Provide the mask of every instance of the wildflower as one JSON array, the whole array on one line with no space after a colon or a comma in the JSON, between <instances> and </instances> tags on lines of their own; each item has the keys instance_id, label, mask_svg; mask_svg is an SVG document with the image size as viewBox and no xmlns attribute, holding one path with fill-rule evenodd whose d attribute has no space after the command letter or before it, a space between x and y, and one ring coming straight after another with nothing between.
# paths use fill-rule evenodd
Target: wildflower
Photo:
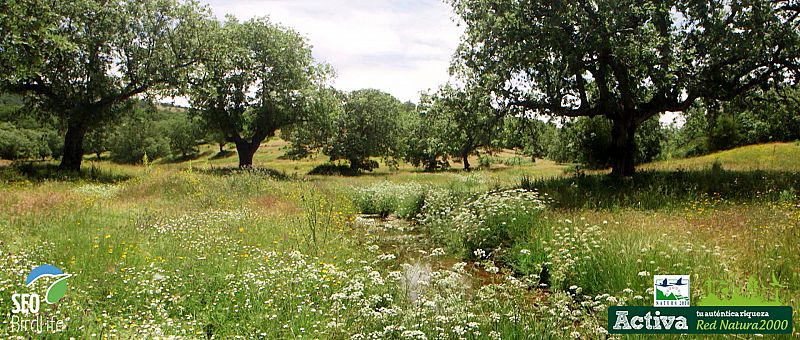
<instances>
[{"instance_id":1,"label":"wildflower","mask_svg":"<svg viewBox=\"0 0 800 340\"><path fill-rule=\"evenodd\" d=\"M638 274L638 276L642 277L649 276L650 274L649 272L645 271L640 271Z\"/></svg>"},{"instance_id":2,"label":"wildflower","mask_svg":"<svg viewBox=\"0 0 800 340\"><path fill-rule=\"evenodd\" d=\"M571 334L570 332L571 337L577 339L581 337L581 334L579 332L575 331L574 330Z\"/></svg>"},{"instance_id":3,"label":"wildflower","mask_svg":"<svg viewBox=\"0 0 800 340\"><path fill-rule=\"evenodd\" d=\"M527 249L522 249L521 248L520 253L526 255L530 255L531 253L531 251Z\"/></svg>"}]
</instances>

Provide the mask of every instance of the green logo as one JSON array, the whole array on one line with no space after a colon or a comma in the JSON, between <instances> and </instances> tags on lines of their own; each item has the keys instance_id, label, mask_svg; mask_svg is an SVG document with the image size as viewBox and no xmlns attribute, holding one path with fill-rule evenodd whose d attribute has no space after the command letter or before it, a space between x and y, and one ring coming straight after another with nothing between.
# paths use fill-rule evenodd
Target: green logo
<instances>
[{"instance_id":1,"label":"green logo","mask_svg":"<svg viewBox=\"0 0 800 340\"><path fill-rule=\"evenodd\" d=\"M41 278L48 277L53 277L57 279L47 289L45 297L45 301L49 304L54 304L64 297L68 288L66 279L73 275L63 273L60 269L48 264L44 264L33 269L28 275L26 279L26 286L31 286L36 281Z\"/></svg>"},{"instance_id":2,"label":"green logo","mask_svg":"<svg viewBox=\"0 0 800 340\"><path fill-rule=\"evenodd\" d=\"M654 275L654 307L690 307L690 279L689 275Z\"/></svg>"}]
</instances>

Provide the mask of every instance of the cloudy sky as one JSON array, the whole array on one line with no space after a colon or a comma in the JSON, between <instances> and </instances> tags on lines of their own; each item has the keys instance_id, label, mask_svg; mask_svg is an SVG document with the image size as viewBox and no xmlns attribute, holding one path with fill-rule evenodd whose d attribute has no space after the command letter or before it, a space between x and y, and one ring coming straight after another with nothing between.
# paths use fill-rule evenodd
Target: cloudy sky
<instances>
[{"instance_id":1,"label":"cloudy sky","mask_svg":"<svg viewBox=\"0 0 800 340\"><path fill-rule=\"evenodd\" d=\"M274 21L293 28L306 36L314 47L313 52L317 60L331 64L337 71L335 87L347 91L365 88L377 88L392 94L401 100L418 101L420 91L435 88L447 81L450 59L458 44L462 29L455 24L451 8L441 0L205 0L220 19L226 14L233 14L241 20L259 16L268 16Z\"/></svg>"}]
</instances>

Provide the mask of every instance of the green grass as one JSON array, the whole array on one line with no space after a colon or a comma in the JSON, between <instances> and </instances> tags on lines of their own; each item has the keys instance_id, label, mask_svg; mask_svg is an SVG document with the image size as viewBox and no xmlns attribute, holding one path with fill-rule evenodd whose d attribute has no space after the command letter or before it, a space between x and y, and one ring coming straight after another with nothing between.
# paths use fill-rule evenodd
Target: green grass
<instances>
[{"instance_id":1,"label":"green grass","mask_svg":"<svg viewBox=\"0 0 800 340\"><path fill-rule=\"evenodd\" d=\"M455 170L427 174L402 164L396 171L385 167L359 176L307 176L308 171L326 162L322 156L302 161L280 160L282 141L270 140L257 153L255 163L264 170L236 171L236 156L215 158L212 146L190 161L159 161L148 167L117 165L102 161L88 161L82 173L62 174L49 162L0 168L0 302L0 315L9 316L11 293L42 292L45 286L24 287L24 275L37 265L48 262L71 274L67 296L55 306L43 306L42 313L66 320L66 330L53 335L58 338L110 337L323 338L342 339L357 336L380 338L488 338L601 338L606 322L606 307L618 304L651 305L652 274L692 274L692 299L708 294L704 281L719 278L743 286L752 276L797 310L800 293L800 202L797 195L800 148L794 144L773 144L747 147L704 157L649 164L634 178L620 182L601 175L565 175L566 166L543 160L519 162L511 151L495 154L491 168L467 173ZM359 213L399 216L410 222L379 221L369 226ZM0 337L38 335L11 331L9 318L0 318ZM536 192L514 190L521 186Z\"/></svg>"},{"instance_id":2,"label":"green grass","mask_svg":"<svg viewBox=\"0 0 800 340\"><path fill-rule=\"evenodd\" d=\"M800 158L797 157L800 152L800 143L771 143L767 144L752 145L719 152L699 157L684 159L676 159L648 164L640 167L641 169L666 170L682 169L689 170L705 169L715 162L719 162L724 169L739 171L761 170L768 171L798 171L800 167Z\"/></svg>"}]
</instances>

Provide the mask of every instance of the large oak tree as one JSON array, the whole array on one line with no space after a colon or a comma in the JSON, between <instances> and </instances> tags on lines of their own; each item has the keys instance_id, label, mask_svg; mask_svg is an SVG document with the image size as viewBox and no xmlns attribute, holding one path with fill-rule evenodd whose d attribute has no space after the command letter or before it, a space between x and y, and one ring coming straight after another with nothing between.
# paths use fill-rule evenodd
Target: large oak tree
<instances>
[{"instance_id":1,"label":"large oak tree","mask_svg":"<svg viewBox=\"0 0 800 340\"><path fill-rule=\"evenodd\" d=\"M670 111L677 112L687 110L697 99L728 101L753 88L795 81L800 51L798 7L796 1L682 0L580 0L576 1L496 0L449 0L457 14L467 26L454 66L488 89L506 105L542 114L572 117L587 116L605 116L613 122L611 152L613 174L630 175L634 173L634 133L641 124L653 116Z\"/></svg>"},{"instance_id":2,"label":"large oak tree","mask_svg":"<svg viewBox=\"0 0 800 340\"><path fill-rule=\"evenodd\" d=\"M294 30L272 23L266 17L240 22L232 16L209 32L212 47L191 77L190 94L192 107L212 126L219 130L229 142L236 143L240 168L252 167L254 155L263 140L271 136L280 128L302 120L309 107L308 103L330 72L328 66L315 64L307 40Z\"/></svg>"},{"instance_id":3,"label":"large oak tree","mask_svg":"<svg viewBox=\"0 0 800 340\"><path fill-rule=\"evenodd\" d=\"M122 0L118 1L86 0L59 1L25 0L23 1L2 1L0 21L0 88L5 91L24 94L31 103L43 111L60 117L66 129L61 169L80 170L83 153L83 140L89 130L99 128L118 114L126 102L152 90L166 90L170 92L185 83L185 71L196 62L203 48L201 34L210 21L208 10L191 1L182 3L175 0Z\"/></svg>"}]
</instances>

